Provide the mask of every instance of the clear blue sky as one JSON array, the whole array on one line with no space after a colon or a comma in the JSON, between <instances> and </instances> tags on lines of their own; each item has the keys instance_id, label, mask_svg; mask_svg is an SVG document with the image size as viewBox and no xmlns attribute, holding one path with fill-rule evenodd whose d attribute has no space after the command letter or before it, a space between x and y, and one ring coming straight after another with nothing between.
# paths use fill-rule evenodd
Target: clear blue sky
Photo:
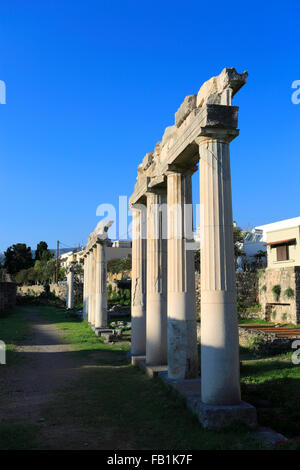
<instances>
[{"instance_id":1,"label":"clear blue sky","mask_svg":"<svg viewBox=\"0 0 300 470\"><path fill-rule=\"evenodd\" d=\"M299 47L299 20L300 6L295 2L256 2L146 1L17 1L1 2L0 29L0 79L7 83L7 105L0 105L0 191L1 211L0 252L15 242L24 242L33 247L41 240L47 241L50 247L55 247L57 238L72 246L84 241L97 222L96 207L103 202L117 204L119 195L131 195L135 181L137 165L161 138L165 127L173 124L174 114L186 95L198 92L201 84L226 66L249 71L248 83L236 96L234 104L240 106L239 124L240 136L231 146L232 183L234 219L244 228L300 215L299 202L300 157L299 152L300 106L291 103L291 83L300 78ZM197 174L195 180L195 199L199 198Z\"/></svg>"}]
</instances>

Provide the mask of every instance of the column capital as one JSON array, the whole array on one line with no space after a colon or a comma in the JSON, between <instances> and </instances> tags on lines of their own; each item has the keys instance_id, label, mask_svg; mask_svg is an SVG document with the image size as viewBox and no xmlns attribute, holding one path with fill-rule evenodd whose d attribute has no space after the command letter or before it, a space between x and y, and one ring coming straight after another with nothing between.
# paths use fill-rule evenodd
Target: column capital
<instances>
[{"instance_id":1,"label":"column capital","mask_svg":"<svg viewBox=\"0 0 300 470\"><path fill-rule=\"evenodd\" d=\"M176 164L168 164L166 169L165 172L164 172L167 177L173 174L181 174L185 176L190 176L194 174L198 169L198 165L196 164L192 166L187 167L182 165Z\"/></svg>"},{"instance_id":2,"label":"column capital","mask_svg":"<svg viewBox=\"0 0 300 470\"><path fill-rule=\"evenodd\" d=\"M200 146L206 143L207 142L215 141L223 143L229 143L239 135L239 129L213 128L208 128L210 127L206 128L201 128L201 134L195 139L195 143Z\"/></svg>"},{"instance_id":3,"label":"column capital","mask_svg":"<svg viewBox=\"0 0 300 470\"><path fill-rule=\"evenodd\" d=\"M152 188L148 188L147 192L145 194L148 200L148 197L151 197L159 195L163 195L163 196L167 194L167 188L159 188L156 187Z\"/></svg>"}]
</instances>

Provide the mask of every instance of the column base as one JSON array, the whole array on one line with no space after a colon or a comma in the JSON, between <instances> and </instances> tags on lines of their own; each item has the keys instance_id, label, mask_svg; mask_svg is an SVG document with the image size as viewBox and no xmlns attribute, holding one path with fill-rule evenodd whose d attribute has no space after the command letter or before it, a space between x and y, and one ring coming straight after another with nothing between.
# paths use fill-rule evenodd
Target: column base
<instances>
[{"instance_id":1,"label":"column base","mask_svg":"<svg viewBox=\"0 0 300 470\"><path fill-rule=\"evenodd\" d=\"M138 367L145 372L148 376L152 377L156 377L163 373L167 372L169 366L165 365L159 365L155 366L147 365L146 362L146 356L131 356L131 364Z\"/></svg>"},{"instance_id":2,"label":"column base","mask_svg":"<svg viewBox=\"0 0 300 470\"><path fill-rule=\"evenodd\" d=\"M203 428L208 429L221 429L226 427L235 422L242 422L254 429L257 425L257 415L255 407L247 403L242 401L237 405L207 405L201 401L201 379L177 380L169 379L166 373L159 374L159 375L163 381L185 399L187 407L196 415Z\"/></svg>"},{"instance_id":3,"label":"column base","mask_svg":"<svg viewBox=\"0 0 300 470\"><path fill-rule=\"evenodd\" d=\"M99 336L114 335L114 330L110 328L98 327L93 327L93 329L96 335Z\"/></svg>"}]
</instances>

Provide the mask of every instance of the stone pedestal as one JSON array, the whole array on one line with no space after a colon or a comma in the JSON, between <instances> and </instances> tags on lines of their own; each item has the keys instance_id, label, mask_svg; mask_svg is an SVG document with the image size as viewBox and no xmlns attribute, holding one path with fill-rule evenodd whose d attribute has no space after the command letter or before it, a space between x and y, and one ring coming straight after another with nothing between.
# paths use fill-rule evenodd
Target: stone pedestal
<instances>
[{"instance_id":1,"label":"stone pedestal","mask_svg":"<svg viewBox=\"0 0 300 470\"><path fill-rule=\"evenodd\" d=\"M221 136L211 130L211 136L201 138L199 142L200 158L201 247L201 363L202 403L212 405L236 405L240 403L239 347L237 313L233 234L229 142L225 133Z\"/></svg>"},{"instance_id":2,"label":"stone pedestal","mask_svg":"<svg viewBox=\"0 0 300 470\"><path fill-rule=\"evenodd\" d=\"M94 317L95 321L94 325L96 330L107 329L107 304L106 281L106 251L105 242L98 241L95 250L95 266L96 270L95 275L95 313Z\"/></svg>"},{"instance_id":3,"label":"stone pedestal","mask_svg":"<svg viewBox=\"0 0 300 470\"><path fill-rule=\"evenodd\" d=\"M198 376L198 362L196 316L195 293L195 274L194 251L187 249L187 242L191 240L193 233L192 197L191 176L178 171L168 173L167 177L168 197L168 319L168 376L172 379L189 379Z\"/></svg>"},{"instance_id":4,"label":"stone pedestal","mask_svg":"<svg viewBox=\"0 0 300 470\"><path fill-rule=\"evenodd\" d=\"M146 314L146 365L161 365L167 363L167 250L166 227L163 227L163 221L166 218L161 214L161 210L166 210L166 194L159 192L149 192L147 195L147 285Z\"/></svg>"},{"instance_id":5,"label":"stone pedestal","mask_svg":"<svg viewBox=\"0 0 300 470\"><path fill-rule=\"evenodd\" d=\"M131 207L133 212L132 231L132 283L131 306L131 328L132 332L131 341L131 356L144 356L146 353L146 250L147 244L146 239L146 216L145 211Z\"/></svg>"},{"instance_id":6,"label":"stone pedestal","mask_svg":"<svg viewBox=\"0 0 300 470\"><path fill-rule=\"evenodd\" d=\"M68 309L72 309L74 305L74 273L72 267L70 267L67 276L67 301L66 305Z\"/></svg>"}]
</instances>

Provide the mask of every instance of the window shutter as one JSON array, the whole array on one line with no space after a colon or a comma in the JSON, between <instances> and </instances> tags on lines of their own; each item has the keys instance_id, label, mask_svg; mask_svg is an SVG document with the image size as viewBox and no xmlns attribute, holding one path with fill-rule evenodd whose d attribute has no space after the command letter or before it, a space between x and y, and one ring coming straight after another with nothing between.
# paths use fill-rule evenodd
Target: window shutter
<instances>
[{"instance_id":1,"label":"window shutter","mask_svg":"<svg viewBox=\"0 0 300 470\"><path fill-rule=\"evenodd\" d=\"M288 252L288 245L284 244L286 245L277 246L277 261L284 261L289 259Z\"/></svg>"}]
</instances>

